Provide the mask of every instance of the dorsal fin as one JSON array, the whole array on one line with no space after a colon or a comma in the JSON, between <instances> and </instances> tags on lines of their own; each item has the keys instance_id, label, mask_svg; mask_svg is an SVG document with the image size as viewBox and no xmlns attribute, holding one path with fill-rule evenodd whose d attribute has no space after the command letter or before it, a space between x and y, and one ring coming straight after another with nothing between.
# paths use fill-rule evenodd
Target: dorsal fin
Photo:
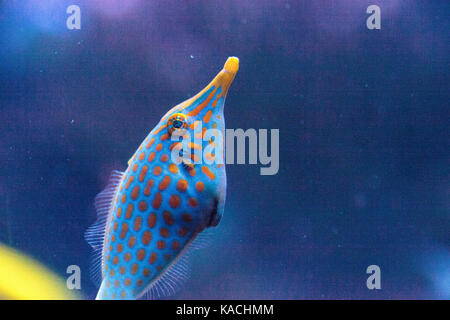
<instances>
[{"instance_id":1,"label":"dorsal fin","mask_svg":"<svg viewBox=\"0 0 450 320\"><path fill-rule=\"evenodd\" d=\"M100 283L102 279L102 252L106 225L117 189L123 177L124 173L119 171L114 170L111 174L107 185L104 190L95 197L95 206L97 214L97 221L85 231L85 239L90 244L94 251L92 255L91 270L91 277L96 284Z\"/></svg>"},{"instance_id":2,"label":"dorsal fin","mask_svg":"<svg viewBox=\"0 0 450 320\"><path fill-rule=\"evenodd\" d=\"M208 247L211 243L210 239L213 234L207 229L202 232L197 234L193 240L188 244L187 244L185 249L180 253L179 258L172 263L163 274L161 277L153 282L143 296L146 299L157 299L173 295L177 293L189 278L189 274L190 256L194 251Z\"/></svg>"}]
</instances>

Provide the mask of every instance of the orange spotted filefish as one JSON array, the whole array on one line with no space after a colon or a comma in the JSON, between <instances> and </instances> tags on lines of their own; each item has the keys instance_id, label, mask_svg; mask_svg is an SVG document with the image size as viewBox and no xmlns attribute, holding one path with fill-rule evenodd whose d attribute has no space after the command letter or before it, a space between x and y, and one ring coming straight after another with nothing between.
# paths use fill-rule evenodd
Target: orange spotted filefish
<instances>
[{"instance_id":1,"label":"orange spotted filefish","mask_svg":"<svg viewBox=\"0 0 450 320\"><path fill-rule=\"evenodd\" d=\"M231 56L216 77L201 91L193 97L172 108L159 122L142 143L129 161L125 172L114 171L111 175L109 185L94 199L98 217L97 222L86 231L86 239L94 249L94 269L98 269L98 279L101 284L96 299L137 299L143 297L156 298L173 294L187 276L186 257L206 228L218 225L224 210L226 187L225 165L223 161L206 162L198 161L199 153L218 142L213 136L207 139L202 139L208 130L224 132L224 117L223 110L227 91L239 68L239 59ZM174 130L182 133L180 137L190 136L200 138L189 143L188 148L194 152L188 154L191 160L173 161L173 151L181 150L181 138L178 142L173 139ZM218 156L223 158L223 153L205 152L204 157L211 160ZM223 141L223 135L214 135L219 138Z\"/></svg>"}]
</instances>

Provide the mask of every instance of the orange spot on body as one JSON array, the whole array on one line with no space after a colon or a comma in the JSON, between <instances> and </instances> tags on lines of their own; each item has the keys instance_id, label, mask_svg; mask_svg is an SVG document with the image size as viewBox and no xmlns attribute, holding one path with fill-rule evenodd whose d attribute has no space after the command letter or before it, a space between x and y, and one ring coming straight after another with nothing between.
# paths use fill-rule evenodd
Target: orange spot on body
<instances>
[{"instance_id":1,"label":"orange spot on body","mask_svg":"<svg viewBox=\"0 0 450 320\"><path fill-rule=\"evenodd\" d=\"M129 203L127 207L126 213L125 214L125 218L129 219L131 217L134 207L132 203Z\"/></svg>"},{"instance_id":2,"label":"orange spot on body","mask_svg":"<svg viewBox=\"0 0 450 320\"><path fill-rule=\"evenodd\" d=\"M164 228L160 228L160 235L163 237L168 237L169 235L170 234L168 229L163 227Z\"/></svg>"},{"instance_id":3,"label":"orange spot on body","mask_svg":"<svg viewBox=\"0 0 450 320\"><path fill-rule=\"evenodd\" d=\"M155 166L153 170L153 174L156 176L160 175L162 171L162 168L159 166Z\"/></svg>"},{"instance_id":4,"label":"orange spot on body","mask_svg":"<svg viewBox=\"0 0 450 320\"><path fill-rule=\"evenodd\" d=\"M215 99L212 104L213 107L216 107L218 102L221 97L222 97L223 93L220 93Z\"/></svg>"},{"instance_id":5,"label":"orange spot on body","mask_svg":"<svg viewBox=\"0 0 450 320\"><path fill-rule=\"evenodd\" d=\"M168 139L169 138L169 134L167 133L163 135L162 135L160 139L162 140L160 141L164 141Z\"/></svg>"},{"instance_id":6,"label":"orange spot on body","mask_svg":"<svg viewBox=\"0 0 450 320\"><path fill-rule=\"evenodd\" d=\"M131 236L128 242L128 246L131 248L133 248L136 242L136 238L135 236Z\"/></svg>"},{"instance_id":7,"label":"orange spot on body","mask_svg":"<svg viewBox=\"0 0 450 320\"><path fill-rule=\"evenodd\" d=\"M159 185L159 190L162 191L168 188L169 185L171 180L170 177L171 176L165 176Z\"/></svg>"},{"instance_id":8,"label":"orange spot on body","mask_svg":"<svg viewBox=\"0 0 450 320\"><path fill-rule=\"evenodd\" d=\"M164 211L163 214L163 218L166 224L170 226L174 224L174 219L172 215L169 211Z\"/></svg>"},{"instance_id":9,"label":"orange spot on body","mask_svg":"<svg viewBox=\"0 0 450 320\"><path fill-rule=\"evenodd\" d=\"M188 232L189 231L188 228L184 227L183 227L181 228L180 228L178 232L179 236L184 237Z\"/></svg>"},{"instance_id":10,"label":"orange spot on body","mask_svg":"<svg viewBox=\"0 0 450 320\"><path fill-rule=\"evenodd\" d=\"M178 168L175 164L171 163L169 166L169 171L174 174L177 174L178 172Z\"/></svg>"},{"instance_id":11,"label":"orange spot on body","mask_svg":"<svg viewBox=\"0 0 450 320\"><path fill-rule=\"evenodd\" d=\"M180 179L177 184L177 190L181 192L185 192L187 190L188 186L188 182L184 179Z\"/></svg>"},{"instance_id":12,"label":"orange spot on body","mask_svg":"<svg viewBox=\"0 0 450 320\"><path fill-rule=\"evenodd\" d=\"M169 160L169 156L167 154L163 154L160 158L161 161L163 162L167 162Z\"/></svg>"},{"instance_id":13,"label":"orange spot on body","mask_svg":"<svg viewBox=\"0 0 450 320\"><path fill-rule=\"evenodd\" d=\"M196 189L198 192L202 192L204 189L204 183L202 181L198 181L196 184Z\"/></svg>"},{"instance_id":14,"label":"orange spot on body","mask_svg":"<svg viewBox=\"0 0 450 320\"><path fill-rule=\"evenodd\" d=\"M163 147L164 146L160 143L156 146L155 150L157 151L161 151Z\"/></svg>"},{"instance_id":15,"label":"orange spot on body","mask_svg":"<svg viewBox=\"0 0 450 320\"><path fill-rule=\"evenodd\" d=\"M151 147L155 140L153 137L149 142L146 147L147 147L147 149Z\"/></svg>"},{"instance_id":16,"label":"orange spot on body","mask_svg":"<svg viewBox=\"0 0 450 320\"><path fill-rule=\"evenodd\" d=\"M157 243L157 248L160 249L164 249L166 245L165 241L161 240L160 239Z\"/></svg>"},{"instance_id":17,"label":"orange spot on body","mask_svg":"<svg viewBox=\"0 0 450 320\"><path fill-rule=\"evenodd\" d=\"M161 193L157 192L159 193L156 193L155 197L152 203L152 205L154 209L158 209L160 206L162 202L162 197Z\"/></svg>"},{"instance_id":18,"label":"orange spot on body","mask_svg":"<svg viewBox=\"0 0 450 320\"><path fill-rule=\"evenodd\" d=\"M142 217L139 216L135 219L133 227L134 231L139 231L141 229L142 221Z\"/></svg>"},{"instance_id":19,"label":"orange spot on body","mask_svg":"<svg viewBox=\"0 0 450 320\"><path fill-rule=\"evenodd\" d=\"M131 176L128 180L125 186L126 189L128 189L130 185L134 180L134 176Z\"/></svg>"},{"instance_id":20,"label":"orange spot on body","mask_svg":"<svg viewBox=\"0 0 450 320\"><path fill-rule=\"evenodd\" d=\"M151 263L149 264L153 264L157 259L157 255L154 251L150 256L149 262Z\"/></svg>"},{"instance_id":21,"label":"orange spot on body","mask_svg":"<svg viewBox=\"0 0 450 320\"><path fill-rule=\"evenodd\" d=\"M190 127L193 131L198 125L199 123L200 125L200 121L198 120L194 121L190 126Z\"/></svg>"},{"instance_id":22,"label":"orange spot on body","mask_svg":"<svg viewBox=\"0 0 450 320\"><path fill-rule=\"evenodd\" d=\"M151 213L148 218L148 225L151 229L152 228L155 226L157 219L157 218L156 214L152 213Z\"/></svg>"},{"instance_id":23,"label":"orange spot on body","mask_svg":"<svg viewBox=\"0 0 450 320\"><path fill-rule=\"evenodd\" d=\"M147 202L145 201L140 201L138 205L139 210L143 212L146 211L147 207Z\"/></svg>"},{"instance_id":24,"label":"orange spot on body","mask_svg":"<svg viewBox=\"0 0 450 320\"><path fill-rule=\"evenodd\" d=\"M145 250L143 249L139 249L137 253L137 258L140 262L141 261L145 258Z\"/></svg>"},{"instance_id":25,"label":"orange spot on body","mask_svg":"<svg viewBox=\"0 0 450 320\"><path fill-rule=\"evenodd\" d=\"M198 203L196 199L194 198L189 198L188 203L190 206L195 207L199 204Z\"/></svg>"},{"instance_id":26,"label":"orange spot on body","mask_svg":"<svg viewBox=\"0 0 450 320\"><path fill-rule=\"evenodd\" d=\"M172 208L176 208L179 207L180 203L180 197L177 195L172 195L169 200L169 204Z\"/></svg>"},{"instance_id":27,"label":"orange spot on body","mask_svg":"<svg viewBox=\"0 0 450 320\"><path fill-rule=\"evenodd\" d=\"M208 96L205 100L194 109L187 114L188 117L192 117L198 115L209 103L212 98L215 94L217 89L217 86Z\"/></svg>"},{"instance_id":28,"label":"orange spot on body","mask_svg":"<svg viewBox=\"0 0 450 320\"><path fill-rule=\"evenodd\" d=\"M205 123L208 123L210 121L212 114L212 110L208 110L203 119L204 124Z\"/></svg>"},{"instance_id":29,"label":"orange spot on body","mask_svg":"<svg viewBox=\"0 0 450 320\"><path fill-rule=\"evenodd\" d=\"M144 165L141 170L139 177L139 181L142 182L144 181L146 174L148 170L148 166L146 165Z\"/></svg>"},{"instance_id":30,"label":"orange spot on body","mask_svg":"<svg viewBox=\"0 0 450 320\"><path fill-rule=\"evenodd\" d=\"M145 156L145 153L143 152L141 153L140 154L138 159L141 161L144 160Z\"/></svg>"},{"instance_id":31,"label":"orange spot on body","mask_svg":"<svg viewBox=\"0 0 450 320\"><path fill-rule=\"evenodd\" d=\"M152 162L155 158L155 152L151 152L148 158L148 162Z\"/></svg>"},{"instance_id":32,"label":"orange spot on body","mask_svg":"<svg viewBox=\"0 0 450 320\"><path fill-rule=\"evenodd\" d=\"M151 232L147 231L145 231L142 237L142 242L144 245L148 245L150 242L152 238L152 236Z\"/></svg>"},{"instance_id":33,"label":"orange spot on body","mask_svg":"<svg viewBox=\"0 0 450 320\"><path fill-rule=\"evenodd\" d=\"M138 198L140 189L138 185L136 185L133 189L131 194L131 198L134 200L136 200Z\"/></svg>"},{"instance_id":34,"label":"orange spot on body","mask_svg":"<svg viewBox=\"0 0 450 320\"><path fill-rule=\"evenodd\" d=\"M145 196L149 196L151 191L152 185L153 187L154 181L151 179L149 179L147 183L147 185L145 189L144 190L144 194Z\"/></svg>"},{"instance_id":35,"label":"orange spot on body","mask_svg":"<svg viewBox=\"0 0 450 320\"><path fill-rule=\"evenodd\" d=\"M125 237L128 230L128 225L127 223L123 223L122 226L122 230L120 236L121 239L123 240Z\"/></svg>"},{"instance_id":36,"label":"orange spot on body","mask_svg":"<svg viewBox=\"0 0 450 320\"><path fill-rule=\"evenodd\" d=\"M167 127L165 126L167 125L163 125L156 130L155 131L153 134L156 135L162 130Z\"/></svg>"},{"instance_id":37,"label":"orange spot on body","mask_svg":"<svg viewBox=\"0 0 450 320\"><path fill-rule=\"evenodd\" d=\"M215 177L214 173L210 171L210 169L206 166L202 166L202 171L209 179L214 180L215 178Z\"/></svg>"}]
</instances>

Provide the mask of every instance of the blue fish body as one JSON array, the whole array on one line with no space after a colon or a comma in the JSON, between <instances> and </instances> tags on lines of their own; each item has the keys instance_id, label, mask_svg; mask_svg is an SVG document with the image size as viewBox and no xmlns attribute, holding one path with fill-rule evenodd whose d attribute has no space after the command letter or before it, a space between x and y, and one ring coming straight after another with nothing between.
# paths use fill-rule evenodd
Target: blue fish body
<instances>
[{"instance_id":1,"label":"blue fish body","mask_svg":"<svg viewBox=\"0 0 450 320\"><path fill-rule=\"evenodd\" d=\"M238 69L239 59L230 56L224 67L209 85L195 96L172 108L160 121L141 144L128 163L128 167L124 173L116 172L112 174L110 185L96 197L96 205L99 215L98 221L86 233L87 240L99 254L99 266L101 270L101 284L96 299L137 299L150 291L152 297L159 296L172 292L178 281L183 275L182 259L195 239L204 229L218 224L224 209L226 189L226 177L223 153L223 142L224 122L223 110L225 98L229 87Z\"/></svg>"}]
</instances>

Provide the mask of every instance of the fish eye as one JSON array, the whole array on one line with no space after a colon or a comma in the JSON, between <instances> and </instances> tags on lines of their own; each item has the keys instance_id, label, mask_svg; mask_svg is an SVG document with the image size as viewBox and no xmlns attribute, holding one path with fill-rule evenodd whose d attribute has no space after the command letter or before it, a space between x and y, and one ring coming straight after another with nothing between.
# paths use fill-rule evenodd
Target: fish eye
<instances>
[{"instance_id":1,"label":"fish eye","mask_svg":"<svg viewBox=\"0 0 450 320\"><path fill-rule=\"evenodd\" d=\"M175 113L168 118L167 123L167 127L169 134L171 134L176 130L183 130L179 132L181 133L179 134L183 134L188 128L187 116L181 113Z\"/></svg>"}]
</instances>

